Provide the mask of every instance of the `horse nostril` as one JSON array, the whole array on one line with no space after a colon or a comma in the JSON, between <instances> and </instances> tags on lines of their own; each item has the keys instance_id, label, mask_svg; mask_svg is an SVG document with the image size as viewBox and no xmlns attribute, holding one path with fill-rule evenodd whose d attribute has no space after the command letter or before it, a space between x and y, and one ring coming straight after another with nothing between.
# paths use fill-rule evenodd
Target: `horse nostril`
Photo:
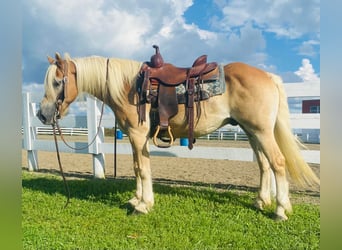
<instances>
[{"instance_id":1,"label":"horse nostril","mask_svg":"<svg viewBox=\"0 0 342 250\"><path fill-rule=\"evenodd\" d=\"M40 109L37 113L37 116L41 122L45 124L46 120L46 118L42 113Z\"/></svg>"}]
</instances>

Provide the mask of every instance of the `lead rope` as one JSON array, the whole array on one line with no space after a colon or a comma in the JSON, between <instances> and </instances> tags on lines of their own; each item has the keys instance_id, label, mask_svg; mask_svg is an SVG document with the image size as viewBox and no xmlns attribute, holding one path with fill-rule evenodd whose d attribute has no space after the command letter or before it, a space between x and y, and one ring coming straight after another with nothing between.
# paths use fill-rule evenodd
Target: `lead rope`
<instances>
[{"instance_id":1,"label":"lead rope","mask_svg":"<svg viewBox=\"0 0 342 250\"><path fill-rule=\"evenodd\" d=\"M68 143L65 139L62 132L57 120L57 118L55 122L60 136L62 140L65 144L68 147L74 150L82 150L90 147L95 141L97 136L98 136L100 129L103 116L104 110L104 102L103 102L101 107L101 111L99 123L97 128L97 132L91 142L86 145L86 146L78 148L74 147L69 144Z\"/></svg>"},{"instance_id":2,"label":"lead rope","mask_svg":"<svg viewBox=\"0 0 342 250\"><path fill-rule=\"evenodd\" d=\"M60 127L58 123L57 115L56 111L55 117L55 121L53 125L52 124L54 138L56 150L57 157L59 166L63 180L65 190L68 196L67 195L67 200L65 205L64 206L65 209L70 202L70 190L65 177L61 162L60 156L57 139L56 132L56 127L62 140L65 144L67 146L72 149L76 150L80 150L88 148L88 147L94 143L99 133L102 119L104 111L104 101L102 104L99 124L97 128L97 132L91 142L84 147L78 148L73 147L66 142L63 135ZM59 105L58 102L57 105ZM59 108L55 109L58 110L58 109Z\"/></svg>"},{"instance_id":3,"label":"lead rope","mask_svg":"<svg viewBox=\"0 0 342 250\"><path fill-rule=\"evenodd\" d=\"M64 210L70 202L70 190L67 182L65 177L61 162L59 150L58 145L56 133L55 129L55 125L54 124L52 125L54 138L56 150L58 162L60 170L63 180L65 190L67 194L67 200L64 206Z\"/></svg>"},{"instance_id":4,"label":"lead rope","mask_svg":"<svg viewBox=\"0 0 342 250\"><path fill-rule=\"evenodd\" d=\"M57 157L59 166L63 180L64 185L66 193L67 193L67 200L64 206L64 210L70 202L70 190L67 182L65 176L62 166L60 156L57 139L56 132L56 127L57 127L59 134L65 145L72 149L76 150L80 150L88 148L91 145L95 142L96 138L99 133L103 115L104 111L104 102L102 103L100 119L99 124L97 128L97 132L91 142L84 147L78 148L73 147L68 144L65 140L63 136L62 132L58 123L58 118L57 118L59 110L59 105L62 104L57 101L56 104L56 110L54 116L54 122L52 125L55 144ZM107 61L106 84L108 80L108 69L109 59L107 59ZM116 160L115 158L114 164L115 172L115 177L116 175ZM116 146L116 139L115 141L115 148ZM116 157L116 153L115 151L115 155Z\"/></svg>"}]
</instances>

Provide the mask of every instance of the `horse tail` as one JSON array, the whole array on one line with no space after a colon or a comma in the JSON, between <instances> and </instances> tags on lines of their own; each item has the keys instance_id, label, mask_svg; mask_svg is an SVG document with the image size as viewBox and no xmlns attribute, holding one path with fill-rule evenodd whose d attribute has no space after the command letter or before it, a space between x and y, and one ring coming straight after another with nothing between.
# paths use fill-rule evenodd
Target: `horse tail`
<instances>
[{"instance_id":1,"label":"horse tail","mask_svg":"<svg viewBox=\"0 0 342 250\"><path fill-rule=\"evenodd\" d=\"M280 77L273 74L269 74L276 85L278 89L279 95L279 108L276 122L274 130L275 137L279 147L285 158L286 162L286 167L291 177L294 181L302 186L306 185L311 186L320 185L320 181L311 168L305 161L302 156L300 150L302 148L306 147L293 135L290 124L290 114L287 100L287 96L281 79Z\"/></svg>"}]
</instances>

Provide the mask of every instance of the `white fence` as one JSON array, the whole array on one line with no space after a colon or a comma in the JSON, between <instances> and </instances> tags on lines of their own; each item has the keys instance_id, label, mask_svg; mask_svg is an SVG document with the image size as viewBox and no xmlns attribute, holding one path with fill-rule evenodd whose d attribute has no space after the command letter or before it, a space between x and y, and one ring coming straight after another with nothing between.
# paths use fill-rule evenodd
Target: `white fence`
<instances>
[{"instance_id":1,"label":"white fence","mask_svg":"<svg viewBox=\"0 0 342 250\"><path fill-rule=\"evenodd\" d=\"M37 133L51 133L51 127L42 125L36 116L37 104L40 100L29 93L23 93L23 138L22 147L27 151L28 167L31 171L39 169L38 162L38 151L50 151L55 152L55 146L53 141L45 140L38 140ZM231 148L217 147L213 148L196 146L190 151L185 147L175 145L168 149L163 149L150 145L150 151L151 155L180 157L191 158L206 158L223 159L245 161L255 161L254 154L250 148ZM69 144L74 147L79 148L85 147L96 136L102 102L89 96L86 101L87 105L87 115L79 116L69 115L60 121L60 125L64 131L69 131L69 134L86 133L88 137L88 142L70 142ZM114 144L104 142L104 128L113 128L115 123L115 119L113 115L104 115L101 123L101 127L94 143L85 149L79 150L73 150L66 146L63 142L59 142L59 148L61 152L88 154L93 154L93 172L96 178L104 178L105 168L104 154L112 154L114 151ZM291 121L294 128L299 128L320 129L319 123L320 119L319 114L297 114L291 116ZM242 135L238 127L226 126L211 135L219 138L229 134L235 138ZM303 150L302 153L307 162L316 163L320 163L320 151L314 150ZM131 146L127 143L118 143L116 152L119 154L132 154ZM86 123L87 128L83 127Z\"/></svg>"}]
</instances>

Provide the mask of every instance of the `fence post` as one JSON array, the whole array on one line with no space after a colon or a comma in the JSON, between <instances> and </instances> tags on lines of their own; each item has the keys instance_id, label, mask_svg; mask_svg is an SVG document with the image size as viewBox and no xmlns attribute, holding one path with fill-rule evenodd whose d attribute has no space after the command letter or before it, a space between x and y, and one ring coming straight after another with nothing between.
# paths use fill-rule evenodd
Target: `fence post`
<instances>
[{"instance_id":1,"label":"fence post","mask_svg":"<svg viewBox=\"0 0 342 250\"><path fill-rule=\"evenodd\" d=\"M105 158L104 153L100 152L99 144L104 143L104 128L102 127L98 128L99 121L99 117L101 113L100 109L102 104L102 102L95 98L87 96L87 113L88 135L88 144L95 138L95 140L92 145L90 145L89 149L89 153L93 154L93 173L95 178L101 178L101 179L105 178Z\"/></svg>"},{"instance_id":2,"label":"fence post","mask_svg":"<svg viewBox=\"0 0 342 250\"><path fill-rule=\"evenodd\" d=\"M38 168L38 163L37 150L33 150L33 141L37 139L37 134L36 129L32 126L31 121L31 117L35 117L35 113L34 115L35 110L32 103L31 102L31 98L30 93L24 93L22 94L23 100L23 115L22 119L23 125L23 137L24 147L27 151L27 155L28 167L29 171L36 171L40 168Z\"/></svg>"}]
</instances>

